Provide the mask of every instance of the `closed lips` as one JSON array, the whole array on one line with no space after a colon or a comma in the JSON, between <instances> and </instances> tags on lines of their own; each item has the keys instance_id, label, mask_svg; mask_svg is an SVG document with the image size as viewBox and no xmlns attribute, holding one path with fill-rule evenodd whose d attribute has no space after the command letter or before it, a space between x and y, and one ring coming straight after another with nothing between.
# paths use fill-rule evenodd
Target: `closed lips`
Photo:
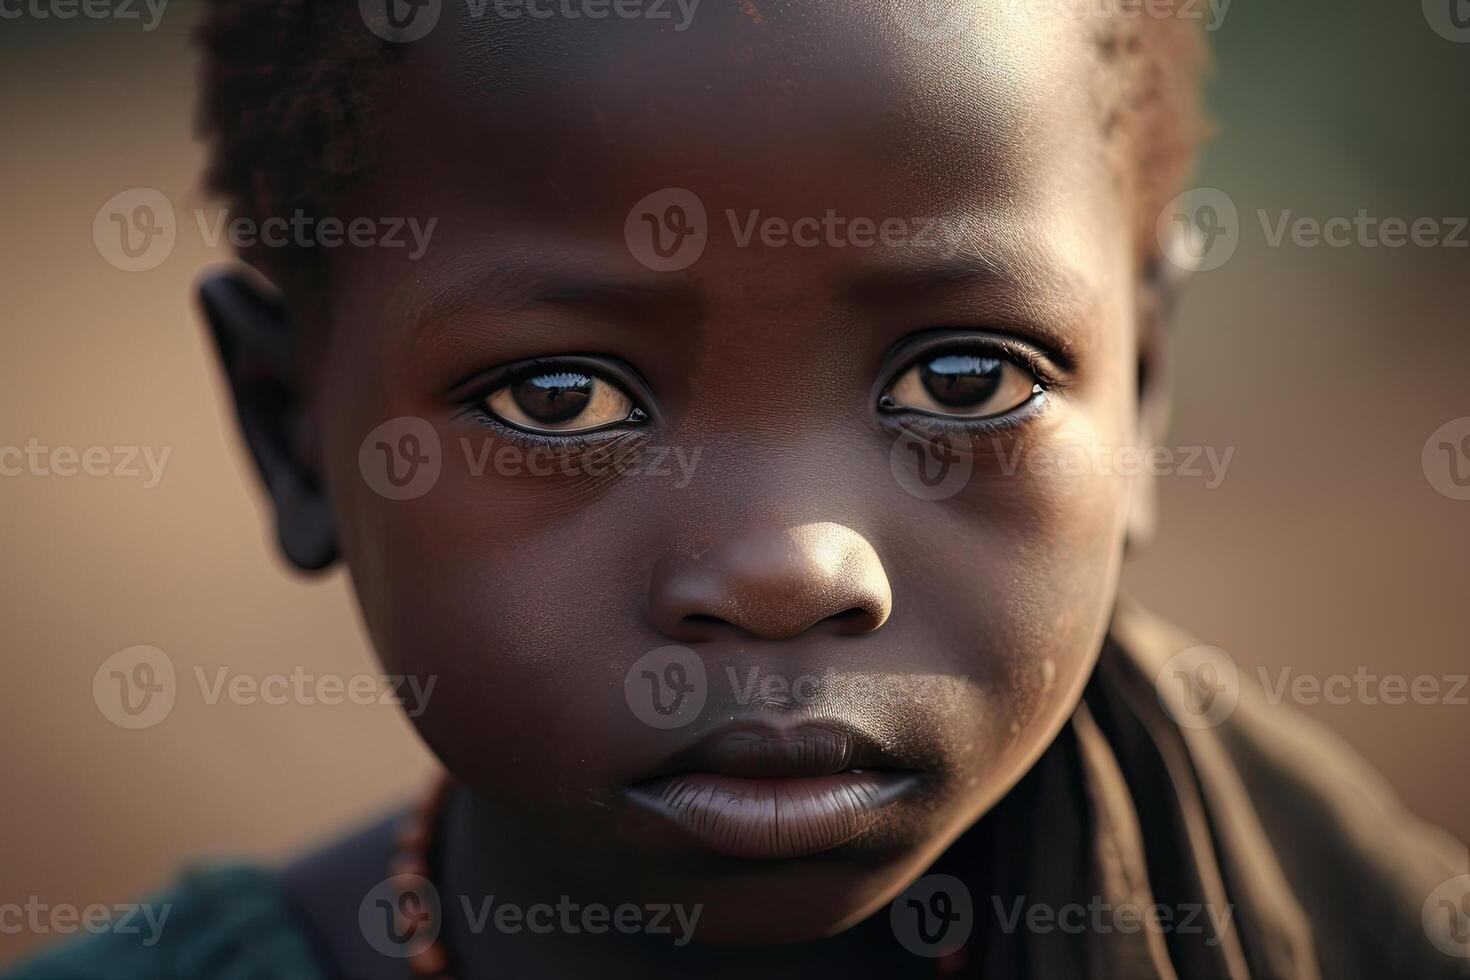
<instances>
[{"instance_id":1,"label":"closed lips","mask_svg":"<svg viewBox=\"0 0 1470 980\"><path fill-rule=\"evenodd\" d=\"M860 836L878 821L882 810L919 781L916 771L900 768L871 742L834 729L808 726L788 731L736 730L700 743L670 759L670 771L632 787L632 800L658 817L678 827L694 844L728 857L744 859L787 859L834 849Z\"/></svg>"},{"instance_id":2,"label":"closed lips","mask_svg":"<svg viewBox=\"0 0 1470 980\"><path fill-rule=\"evenodd\" d=\"M788 859L829 850L851 841L873 825L881 811L917 779L913 774L852 771L825 776L778 779L752 779L709 774L693 774L671 777L640 788L634 796L652 809L663 812L689 832L694 839L719 854L742 859Z\"/></svg>"}]
</instances>

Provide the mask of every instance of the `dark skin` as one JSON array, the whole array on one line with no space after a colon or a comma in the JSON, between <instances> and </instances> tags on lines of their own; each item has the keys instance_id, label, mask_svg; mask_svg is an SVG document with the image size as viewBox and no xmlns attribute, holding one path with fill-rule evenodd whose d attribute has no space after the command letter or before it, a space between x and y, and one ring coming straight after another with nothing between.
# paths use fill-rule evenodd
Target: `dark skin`
<instances>
[{"instance_id":1,"label":"dark skin","mask_svg":"<svg viewBox=\"0 0 1470 980\"><path fill-rule=\"evenodd\" d=\"M250 444L272 495L283 551L303 569L345 560L385 671L439 678L418 730L463 786L444 825L442 891L508 900L702 904L694 944L673 953L666 939L449 933L467 976L509 966L630 973L669 963L742 973L888 961L896 948L881 911L1031 768L1075 708L1105 634L1126 541L1148 527L1149 487L1110 472L1006 469L1007 453L1151 445L1162 417L1156 294L1133 247L1134 197L1110 167L1089 80L1099 72L1083 22L1003 8L957 39L924 42L897 30L889 4L707 8L678 35L638 21L463 22L459 6L395 68L380 161L335 213L439 218L428 253L412 262L404 249L336 248L319 298L279 306L246 278L213 279L203 292ZM914 783L836 847L764 859L715 853L646 813L629 795L685 746L735 722L783 730L807 720L860 732ZM941 218L947 240L861 247L737 245L726 210L739 216ZM656 273L636 261L623 238L629 208L663 187L690 188L709 211L709 246L689 269ZM708 702L698 720L672 731L643 724L624 698L624 676L644 653L673 643L695 650L709 671ZM431 491L413 500L387 500L363 480L358 449L375 426L402 415L427 420L443 445L443 472ZM585 472L470 472L462 441L581 460L598 447L701 449L693 479ZM955 495L926 501L904 488L889 460L905 430L967 455L973 472ZM610 409L592 432L533 428L536 395L580 375ZM810 698L779 690L743 704L726 674L822 678ZM959 378L977 397L958 406L926 401L923 381Z\"/></svg>"}]
</instances>

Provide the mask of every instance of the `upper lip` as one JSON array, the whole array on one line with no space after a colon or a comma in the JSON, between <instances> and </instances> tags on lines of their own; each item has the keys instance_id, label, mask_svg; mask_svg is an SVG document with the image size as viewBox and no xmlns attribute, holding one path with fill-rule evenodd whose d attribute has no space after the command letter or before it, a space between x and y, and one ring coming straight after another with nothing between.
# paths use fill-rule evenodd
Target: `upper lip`
<instances>
[{"instance_id":1,"label":"upper lip","mask_svg":"<svg viewBox=\"0 0 1470 980\"><path fill-rule=\"evenodd\" d=\"M646 780L653 780L681 773L703 773L748 778L792 778L824 776L854 770L886 770L909 771L916 769L881 744L875 737L851 725L834 720L802 721L784 725L768 720L738 721L715 730L669 756Z\"/></svg>"}]
</instances>

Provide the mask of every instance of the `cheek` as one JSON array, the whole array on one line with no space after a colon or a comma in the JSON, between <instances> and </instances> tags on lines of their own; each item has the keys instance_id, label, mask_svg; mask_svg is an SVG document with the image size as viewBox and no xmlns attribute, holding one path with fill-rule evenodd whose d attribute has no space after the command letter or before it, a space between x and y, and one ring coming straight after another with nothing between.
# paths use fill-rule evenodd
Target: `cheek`
<instances>
[{"instance_id":1,"label":"cheek","mask_svg":"<svg viewBox=\"0 0 1470 980\"><path fill-rule=\"evenodd\" d=\"M1025 438L1003 445L998 442L975 457L967 487L951 500L924 504L905 524L911 558L905 568L905 599L916 617L943 624L955 658L953 670L968 677L964 709L950 713L949 756L965 773L976 804L987 806L1025 772L1075 708L1100 650L1115 599L1122 558L1127 496L1127 481L1112 464L1120 425L1095 425L1086 413L1068 409Z\"/></svg>"},{"instance_id":2,"label":"cheek","mask_svg":"<svg viewBox=\"0 0 1470 980\"><path fill-rule=\"evenodd\" d=\"M647 578L634 572L636 542L629 522L608 514L609 502L574 510L555 502L575 493L564 477L470 477L462 465L446 466L433 490L415 501L392 501L358 489L344 501L344 527L354 584L366 622L386 671L435 677L435 694L414 724L455 774L477 786L605 785L630 762L647 756L648 730L638 724L622 698L624 667L659 642L646 631L640 611ZM583 483L581 493L597 496Z\"/></svg>"},{"instance_id":3,"label":"cheek","mask_svg":"<svg viewBox=\"0 0 1470 980\"><path fill-rule=\"evenodd\" d=\"M553 454L520 450L489 439L484 428L376 378L373 383L338 383L324 413L332 509L363 617L386 673L417 675L436 684L423 712L410 720L453 772L478 786L554 787L558 783L598 784L619 758L639 758L641 733L621 696L623 666L657 643L644 642L638 608L647 581L629 570L635 530L617 495L617 480L586 460L569 476ZM403 436L413 435L418 456L427 458L413 484L398 488L385 478L391 465L401 482L409 478ZM391 419L421 419L400 432ZM595 738L549 737L577 732L596 732Z\"/></svg>"}]
</instances>

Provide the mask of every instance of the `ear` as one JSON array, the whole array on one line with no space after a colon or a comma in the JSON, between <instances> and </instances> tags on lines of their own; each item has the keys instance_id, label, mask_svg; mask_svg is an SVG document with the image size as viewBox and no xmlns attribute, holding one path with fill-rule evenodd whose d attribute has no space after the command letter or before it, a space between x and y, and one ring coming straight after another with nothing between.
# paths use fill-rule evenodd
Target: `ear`
<instances>
[{"instance_id":1,"label":"ear","mask_svg":"<svg viewBox=\"0 0 1470 980\"><path fill-rule=\"evenodd\" d=\"M1155 258L1147 269L1140 287L1137 347L1137 390L1138 404L1136 444L1146 453L1153 447L1162 443L1168 431L1172 401L1172 375L1169 355L1174 305L1187 275L1163 258ZM1153 538L1157 522L1157 477L1143 473L1134 480L1126 533L1130 551L1146 546Z\"/></svg>"},{"instance_id":2,"label":"ear","mask_svg":"<svg viewBox=\"0 0 1470 980\"><path fill-rule=\"evenodd\" d=\"M320 478L308 459L309 429L300 382L297 335L282 302L270 286L242 269L208 274L198 284L198 298L234 400L237 422L274 507L279 545L286 558L299 570L312 572L327 568L339 557L335 529Z\"/></svg>"}]
</instances>

